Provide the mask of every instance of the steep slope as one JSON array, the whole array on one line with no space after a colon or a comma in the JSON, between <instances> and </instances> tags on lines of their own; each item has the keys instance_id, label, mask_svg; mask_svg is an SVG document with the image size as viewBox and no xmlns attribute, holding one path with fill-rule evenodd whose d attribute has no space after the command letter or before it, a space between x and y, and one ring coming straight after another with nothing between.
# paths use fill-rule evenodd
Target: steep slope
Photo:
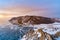
<instances>
[{"instance_id":1,"label":"steep slope","mask_svg":"<svg viewBox=\"0 0 60 40\"><path fill-rule=\"evenodd\" d=\"M33 24L31 25L43 24L51 24L55 22L60 22L60 20L56 18L51 18L39 16L30 16L26 15L26 16L14 17L9 20L9 22L15 25L22 25L20 26L24 25L28 25Z\"/></svg>"}]
</instances>

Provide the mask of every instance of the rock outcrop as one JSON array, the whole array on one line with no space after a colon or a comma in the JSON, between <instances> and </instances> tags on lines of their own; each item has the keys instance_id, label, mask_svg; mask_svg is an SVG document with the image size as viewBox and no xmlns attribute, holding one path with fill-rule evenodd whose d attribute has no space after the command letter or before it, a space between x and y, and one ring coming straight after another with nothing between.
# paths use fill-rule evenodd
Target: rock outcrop
<instances>
[{"instance_id":1,"label":"rock outcrop","mask_svg":"<svg viewBox=\"0 0 60 40\"><path fill-rule=\"evenodd\" d=\"M23 26L24 25L28 25L33 24L31 25L44 24L51 24L55 22L60 22L60 19L50 18L39 16L21 16L19 17L14 17L9 20L9 22L15 25ZM37 31L30 29L27 33L23 38L25 38L25 40L54 40L54 37L59 37L60 36L60 32L58 32L54 35L51 35L46 32L45 33L42 29L38 29ZM40 36L40 34L41 34L41 35Z\"/></svg>"},{"instance_id":2,"label":"rock outcrop","mask_svg":"<svg viewBox=\"0 0 60 40\"><path fill-rule=\"evenodd\" d=\"M42 31L42 29L38 29L38 32L42 33L41 34L41 36L39 40L53 40L50 34L47 33Z\"/></svg>"},{"instance_id":3,"label":"rock outcrop","mask_svg":"<svg viewBox=\"0 0 60 40\"><path fill-rule=\"evenodd\" d=\"M39 24L48 24L56 22L60 22L60 20L59 19L51 18L44 17L40 16L30 16L26 15L26 16L14 17L9 20L10 23L17 25L26 25L30 24L34 25Z\"/></svg>"},{"instance_id":4,"label":"rock outcrop","mask_svg":"<svg viewBox=\"0 0 60 40\"><path fill-rule=\"evenodd\" d=\"M60 31L56 33L55 36L56 37L60 37Z\"/></svg>"},{"instance_id":5,"label":"rock outcrop","mask_svg":"<svg viewBox=\"0 0 60 40\"><path fill-rule=\"evenodd\" d=\"M33 30L29 30L27 34L25 36L26 39L24 40L53 40L50 34L47 33L42 31L42 29L38 29L36 32ZM38 31L40 35L41 33L41 36L39 38L38 35L39 37L38 33Z\"/></svg>"}]
</instances>

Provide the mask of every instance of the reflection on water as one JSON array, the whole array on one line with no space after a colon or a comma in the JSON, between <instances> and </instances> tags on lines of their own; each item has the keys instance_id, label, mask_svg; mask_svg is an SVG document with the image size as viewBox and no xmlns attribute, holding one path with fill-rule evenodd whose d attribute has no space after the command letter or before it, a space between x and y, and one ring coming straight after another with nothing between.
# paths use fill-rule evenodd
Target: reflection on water
<instances>
[{"instance_id":1,"label":"reflection on water","mask_svg":"<svg viewBox=\"0 0 60 40\"><path fill-rule=\"evenodd\" d=\"M18 40L18 39L20 35L22 36L19 31L19 29L15 30L14 29L10 29L10 27L6 27L4 28L0 28L0 40Z\"/></svg>"},{"instance_id":2,"label":"reflection on water","mask_svg":"<svg viewBox=\"0 0 60 40\"><path fill-rule=\"evenodd\" d=\"M3 26L4 25L0 26L0 40L21 40L21 39L23 36L24 35L28 32L29 29L33 29L33 27L19 27L15 25L9 25ZM58 38L55 39L59 40L60 38L56 39Z\"/></svg>"},{"instance_id":3,"label":"reflection on water","mask_svg":"<svg viewBox=\"0 0 60 40\"><path fill-rule=\"evenodd\" d=\"M23 36L24 35L28 32L29 29L33 29L33 27L19 27L15 25L7 25L5 26L0 26L0 40L21 40L21 39ZM58 40L60 40L60 38L55 38Z\"/></svg>"},{"instance_id":4,"label":"reflection on water","mask_svg":"<svg viewBox=\"0 0 60 40\"><path fill-rule=\"evenodd\" d=\"M56 40L60 40L60 37L59 37L57 38L56 39Z\"/></svg>"},{"instance_id":5,"label":"reflection on water","mask_svg":"<svg viewBox=\"0 0 60 40\"><path fill-rule=\"evenodd\" d=\"M21 28L18 27L13 25L8 25L4 27L3 26L1 27L0 25L0 40L18 40L19 39L20 40L23 36L26 32L27 34L27 32L30 28L29 27ZM32 28L31 27L31 29L32 29Z\"/></svg>"},{"instance_id":6,"label":"reflection on water","mask_svg":"<svg viewBox=\"0 0 60 40\"><path fill-rule=\"evenodd\" d=\"M7 17L3 18L0 18L0 40L16 40L20 39L23 35L24 34L23 31L20 30L17 26L9 25L9 24L8 20L12 17Z\"/></svg>"}]
</instances>

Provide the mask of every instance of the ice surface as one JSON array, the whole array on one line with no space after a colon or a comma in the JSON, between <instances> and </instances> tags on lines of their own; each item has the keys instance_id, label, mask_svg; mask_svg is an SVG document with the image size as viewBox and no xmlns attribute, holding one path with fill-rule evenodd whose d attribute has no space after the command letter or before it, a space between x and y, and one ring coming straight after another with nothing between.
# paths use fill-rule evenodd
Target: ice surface
<instances>
[{"instance_id":1,"label":"ice surface","mask_svg":"<svg viewBox=\"0 0 60 40\"><path fill-rule=\"evenodd\" d=\"M54 22L56 23L50 24L44 24L38 25L34 25L34 30L36 31L41 28L43 29L43 31L48 33L52 35L53 34L54 36L55 33L60 31L60 23ZM56 40L60 40L60 38L56 38ZM24 40L25 39L26 40L24 37L21 39ZM40 35L38 37L42 35L38 33ZM25 36L25 35L24 34L24 36ZM30 40L31 40L31 39L30 38Z\"/></svg>"},{"instance_id":2,"label":"ice surface","mask_svg":"<svg viewBox=\"0 0 60 40\"><path fill-rule=\"evenodd\" d=\"M32 25L29 27L19 27L16 25L0 25L0 40L25 40L27 39L23 37L28 31L30 29L34 29L36 31L41 28L42 28L44 32L46 32L50 34L54 34L59 31L60 31L60 23L56 23L56 22L52 24L46 24L36 25L32 26ZM55 38L58 40L60 40L60 36L59 38ZM39 36L37 37L41 36L38 32ZM31 38L30 40L32 40Z\"/></svg>"}]
</instances>

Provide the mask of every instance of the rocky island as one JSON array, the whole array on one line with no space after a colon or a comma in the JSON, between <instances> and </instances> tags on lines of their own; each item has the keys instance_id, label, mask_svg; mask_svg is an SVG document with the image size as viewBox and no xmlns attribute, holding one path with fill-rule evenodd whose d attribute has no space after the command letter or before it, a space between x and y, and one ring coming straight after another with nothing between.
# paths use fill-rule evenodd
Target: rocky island
<instances>
[{"instance_id":1,"label":"rocky island","mask_svg":"<svg viewBox=\"0 0 60 40\"><path fill-rule=\"evenodd\" d=\"M9 20L9 22L13 24L14 25L19 25L19 27L25 27L22 25L26 25L28 27L27 25L33 25L44 24L48 24L46 25L51 24L53 24L55 22L60 22L60 19L56 18L51 18L39 16L29 16L28 15L24 16L14 17ZM60 31L59 31L52 35L52 34L42 31L45 30L40 28L36 30L33 29L29 29L27 33L28 34L25 34L21 40L55 40L55 38L60 37ZM54 30L53 27L52 29ZM38 25L38 27L39 27L39 26ZM33 28L34 28L34 27L33 26ZM49 29L48 28L48 30L49 30Z\"/></svg>"}]
</instances>

